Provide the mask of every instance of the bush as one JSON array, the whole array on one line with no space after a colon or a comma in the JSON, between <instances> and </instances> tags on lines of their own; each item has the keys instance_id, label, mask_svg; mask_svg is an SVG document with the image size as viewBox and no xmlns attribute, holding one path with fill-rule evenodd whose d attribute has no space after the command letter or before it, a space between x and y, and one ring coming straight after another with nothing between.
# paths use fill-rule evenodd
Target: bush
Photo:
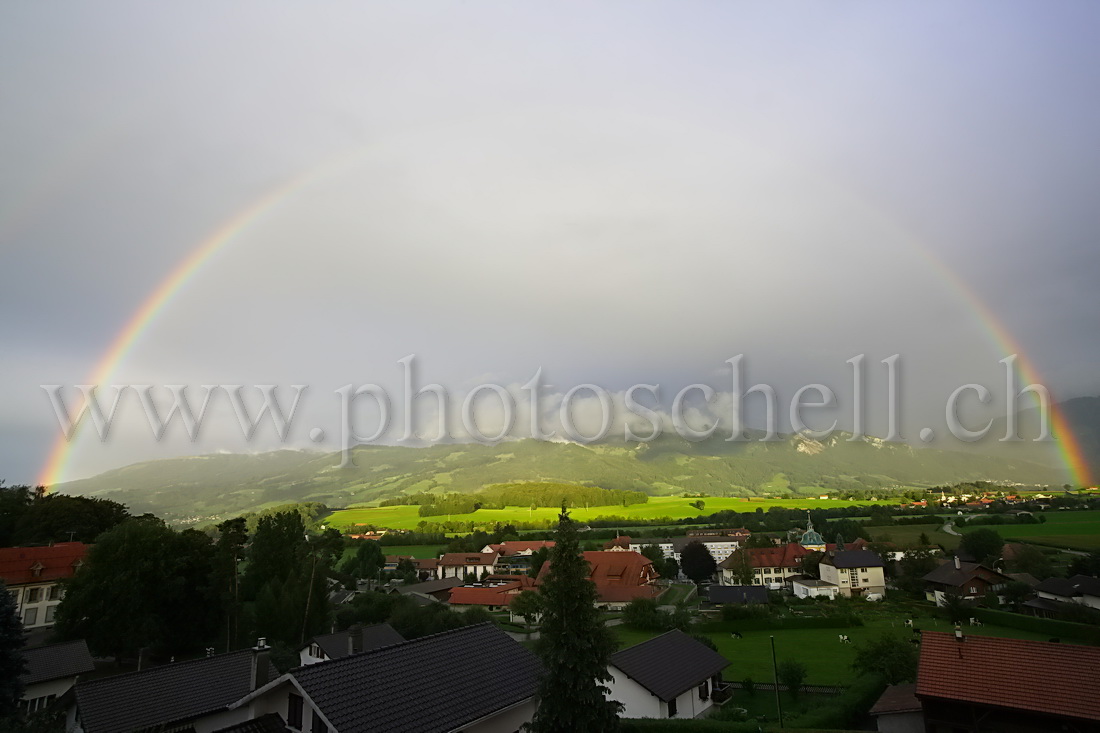
<instances>
[{"instance_id":1,"label":"bush","mask_svg":"<svg viewBox=\"0 0 1100 733\"><path fill-rule=\"evenodd\" d=\"M746 676L741 682L742 688L747 694L752 695L755 693L755 682L751 676Z\"/></svg>"},{"instance_id":2,"label":"bush","mask_svg":"<svg viewBox=\"0 0 1100 733\"><path fill-rule=\"evenodd\" d=\"M660 610L656 600L644 598L637 598L629 603L624 609L622 615L622 623L629 628L647 631L667 631L675 628L686 629L691 625L691 614L682 608L670 613Z\"/></svg>"},{"instance_id":3,"label":"bush","mask_svg":"<svg viewBox=\"0 0 1100 733\"><path fill-rule=\"evenodd\" d=\"M784 721L787 728L811 728L838 729L849 728L859 724L887 686L885 680L877 676L869 675L860 678L846 690L829 702L815 707L807 712Z\"/></svg>"},{"instance_id":4,"label":"bush","mask_svg":"<svg viewBox=\"0 0 1100 733\"><path fill-rule=\"evenodd\" d=\"M705 633L729 633L735 631L785 630L798 629L849 628L863 626L863 621L857 616L849 614L843 615L806 618L760 618L729 621L725 620L710 622L697 625L696 630Z\"/></svg>"}]
</instances>

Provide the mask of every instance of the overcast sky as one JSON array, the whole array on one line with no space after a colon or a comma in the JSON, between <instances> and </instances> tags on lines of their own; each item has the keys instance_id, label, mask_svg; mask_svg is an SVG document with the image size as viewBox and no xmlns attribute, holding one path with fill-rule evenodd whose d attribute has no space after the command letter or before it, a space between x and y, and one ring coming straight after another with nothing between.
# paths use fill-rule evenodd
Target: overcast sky
<instances>
[{"instance_id":1,"label":"overcast sky","mask_svg":"<svg viewBox=\"0 0 1100 733\"><path fill-rule=\"evenodd\" d=\"M983 302L1037 368L1056 399L1097 394L1100 149L1100 8L1094 2L992 3L748 2L498 3L6 3L0 6L0 377L0 476L13 483L34 481L60 431L42 384L84 384L133 313L192 251L235 216L282 186L285 191L209 259L152 321L110 377L121 385L215 384L310 385L287 445L336 450L340 412L337 387L375 382L400 395L400 358L416 353L420 382L440 382L459 397L482 382L521 386L541 367L550 394L589 382L618 393L635 383L659 384L662 405L692 382L731 391L727 359L745 353L748 385L767 381L785 404L804 383L825 383L837 391L838 406L815 419L851 427L851 357L867 354L869 429L885 428L884 357L901 354L905 437L943 423L945 398L961 383L983 382L1004 411L1003 348L970 301ZM278 447L270 426L245 442L226 402L215 399L198 442L173 429L156 444L131 393L109 440L81 431L63 479L164 455ZM310 441L312 427L325 428L326 440Z\"/></svg>"}]
</instances>

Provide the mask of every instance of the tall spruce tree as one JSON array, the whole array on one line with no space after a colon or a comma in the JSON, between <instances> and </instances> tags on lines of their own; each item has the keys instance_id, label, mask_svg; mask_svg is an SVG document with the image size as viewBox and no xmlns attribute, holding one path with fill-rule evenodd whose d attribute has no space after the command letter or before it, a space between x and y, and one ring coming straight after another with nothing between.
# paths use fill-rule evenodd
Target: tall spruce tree
<instances>
[{"instance_id":1,"label":"tall spruce tree","mask_svg":"<svg viewBox=\"0 0 1100 733\"><path fill-rule=\"evenodd\" d=\"M0 719L15 715L19 708L19 702L23 693L23 686L20 678L25 670L22 648L24 643L24 632L16 607L14 597L0 580Z\"/></svg>"},{"instance_id":2,"label":"tall spruce tree","mask_svg":"<svg viewBox=\"0 0 1100 733\"><path fill-rule=\"evenodd\" d=\"M549 556L550 566L541 588L544 604L541 634L537 649L546 669L539 691L539 707L529 728L532 733L576 733L580 731L617 732L619 704L605 698L610 691L604 683L611 680L608 670L609 659L616 647L614 637L604 624L595 605L597 594L595 586L589 579L590 569L581 552L576 526L563 506L555 538L556 544Z\"/></svg>"}]
</instances>

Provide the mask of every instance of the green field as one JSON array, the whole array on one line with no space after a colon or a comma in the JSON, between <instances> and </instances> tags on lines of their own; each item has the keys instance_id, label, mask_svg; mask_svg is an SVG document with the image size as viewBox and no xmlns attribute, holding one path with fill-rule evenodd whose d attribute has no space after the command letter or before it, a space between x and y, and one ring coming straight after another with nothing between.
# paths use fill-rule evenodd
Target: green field
<instances>
[{"instance_id":1,"label":"green field","mask_svg":"<svg viewBox=\"0 0 1100 733\"><path fill-rule=\"evenodd\" d=\"M771 682L773 678L770 639L774 635L777 660L796 659L804 663L808 671L806 685L849 685L856 675L851 668L856 645L878 636L885 631L894 631L909 637L912 632L904 627L902 615L877 614L865 619L865 626L851 628L744 631L740 640L727 633L708 633L722 655L732 663L723 676L730 681L741 681L747 676L758 682ZM976 629L964 628L965 634L1046 641L1049 636L1006 627L986 625ZM631 630L619 626L613 628L622 649L653 637L656 633ZM914 625L923 630L950 632L954 627L944 619L917 616ZM847 634L852 644L840 644L838 634Z\"/></svg>"},{"instance_id":2,"label":"green field","mask_svg":"<svg viewBox=\"0 0 1100 733\"><path fill-rule=\"evenodd\" d=\"M898 526L866 527L873 540L880 541L889 541L902 548L918 546L921 533L926 534L933 545L941 545L949 550L956 548L960 538L942 531L941 525L902 525Z\"/></svg>"},{"instance_id":3,"label":"green field","mask_svg":"<svg viewBox=\"0 0 1100 733\"><path fill-rule=\"evenodd\" d=\"M1044 513L1046 522L1040 524L1008 525L975 525L958 527L960 532L967 532L982 528L989 528L996 531L1007 540L1014 539L1038 542L1050 545L1088 550L1100 550L1100 510L1088 511L1048 511Z\"/></svg>"},{"instance_id":4,"label":"green field","mask_svg":"<svg viewBox=\"0 0 1100 733\"><path fill-rule=\"evenodd\" d=\"M857 501L806 499L776 499L760 500L735 497L704 497L705 506L702 512L689 504L697 499L677 497L651 497L647 503L627 506L612 506L570 509L572 517L579 521L589 521L602 516L619 516L636 519L656 519L666 517L674 519L690 518L725 510L744 512L766 511L771 507L808 509L831 508L858 505L897 505L897 500L882 501L866 500ZM556 519L560 510L545 506L533 510L528 507L510 507L503 509L483 509L473 513L424 517L418 516L419 507L414 504L382 507L359 506L336 511L325 520L331 526L342 528L364 525L394 529L415 530L420 522L469 521L488 527L498 523Z\"/></svg>"}]
</instances>

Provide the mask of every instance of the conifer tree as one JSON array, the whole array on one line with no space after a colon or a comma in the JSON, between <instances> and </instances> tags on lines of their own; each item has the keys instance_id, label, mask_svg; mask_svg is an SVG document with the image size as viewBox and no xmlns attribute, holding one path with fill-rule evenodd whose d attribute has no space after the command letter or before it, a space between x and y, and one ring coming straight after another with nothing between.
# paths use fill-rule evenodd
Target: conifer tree
<instances>
[{"instance_id":1,"label":"conifer tree","mask_svg":"<svg viewBox=\"0 0 1100 733\"><path fill-rule=\"evenodd\" d=\"M22 649L24 642L24 631L17 612L14 597L0 580L0 719L13 715L18 711L18 705L23 693L23 688L20 678L25 670Z\"/></svg>"},{"instance_id":2,"label":"conifer tree","mask_svg":"<svg viewBox=\"0 0 1100 733\"><path fill-rule=\"evenodd\" d=\"M556 542L548 561L550 566L541 587L544 603L541 635L537 649L546 669L539 689L539 707L529 729L534 733L576 733L580 731L612 732L618 730L619 703L605 699L610 689L604 684L611 679L608 669L609 660L616 647L614 637L604 624L595 605L597 594L595 586L589 579L589 567L581 552L576 526L563 505L555 538Z\"/></svg>"}]
</instances>

